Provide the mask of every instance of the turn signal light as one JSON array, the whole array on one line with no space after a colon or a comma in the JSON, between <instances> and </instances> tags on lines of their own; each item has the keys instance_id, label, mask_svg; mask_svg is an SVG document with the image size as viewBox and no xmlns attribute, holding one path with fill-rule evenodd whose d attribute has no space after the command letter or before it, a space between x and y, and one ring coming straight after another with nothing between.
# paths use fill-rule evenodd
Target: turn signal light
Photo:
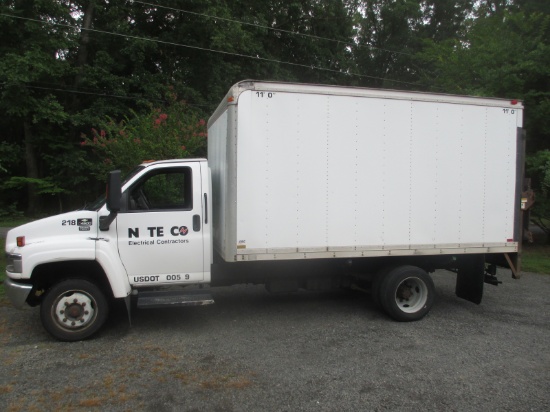
<instances>
[{"instance_id":1,"label":"turn signal light","mask_svg":"<svg viewBox=\"0 0 550 412\"><path fill-rule=\"evenodd\" d=\"M16 242L18 247L21 247L25 246L25 236L20 236L16 238Z\"/></svg>"}]
</instances>

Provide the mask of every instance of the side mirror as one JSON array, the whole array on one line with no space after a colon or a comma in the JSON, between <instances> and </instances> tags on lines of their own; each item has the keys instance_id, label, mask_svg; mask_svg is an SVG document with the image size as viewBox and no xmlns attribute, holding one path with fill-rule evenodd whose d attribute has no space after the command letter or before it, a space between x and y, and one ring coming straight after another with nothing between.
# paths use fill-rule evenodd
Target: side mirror
<instances>
[{"instance_id":1,"label":"side mirror","mask_svg":"<svg viewBox=\"0 0 550 412\"><path fill-rule=\"evenodd\" d=\"M109 173L106 194L106 206L110 213L108 216L104 216L100 218L99 223L99 227L100 231L105 231L109 230L111 224L116 217L121 207L121 174L120 170L116 170Z\"/></svg>"},{"instance_id":2,"label":"side mirror","mask_svg":"<svg viewBox=\"0 0 550 412\"><path fill-rule=\"evenodd\" d=\"M110 171L108 178L106 196L106 206L109 211L114 212L118 212L121 207L121 170Z\"/></svg>"}]
</instances>

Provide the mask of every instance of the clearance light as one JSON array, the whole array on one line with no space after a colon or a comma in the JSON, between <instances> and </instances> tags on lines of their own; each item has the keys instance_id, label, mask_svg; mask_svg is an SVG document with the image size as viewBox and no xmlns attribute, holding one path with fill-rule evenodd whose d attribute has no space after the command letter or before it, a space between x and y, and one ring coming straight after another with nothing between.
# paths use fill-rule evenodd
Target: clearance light
<instances>
[{"instance_id":1,"label":"clearance light","mask_svg":"<svg viewBox=\"0 0 550 412\"><path fill-rule=\"evenodd\" d=\"M25 236L20 236L16 238L16 242L18 247L21 247L25 246Z\"/></svg>"},{"instance_id":2,"label":"clearance light","mask_svg":"<svg viewBox=\"0 0 550 412\"><path fill-rule=\"evenodd\" d=\"M141 163L145 164L152 163L156 161L157 160L150 159L152 160L145 160Z\"/></svg>"},{"instance_id":3,"label":"clearance light","mask_svg":"<svg viewBox=\"0 0 550 412\"><path fill-rule=\"evenodd\" d=\"M232 96L230 97L228 97L227 101L229 102L233 102L234 101L234 97Z\"/></svg>"},{"instance_id":4,"label":"clearance light","mask_svg":"<svg viewBox=\"0 0 550 412\"><path fill-rule=\"evenodd\" d=\"M514 99L513 101L512 99L510 103L513 105L517 105L518 104L518 100Z\"/></svg>"}]
</instances>

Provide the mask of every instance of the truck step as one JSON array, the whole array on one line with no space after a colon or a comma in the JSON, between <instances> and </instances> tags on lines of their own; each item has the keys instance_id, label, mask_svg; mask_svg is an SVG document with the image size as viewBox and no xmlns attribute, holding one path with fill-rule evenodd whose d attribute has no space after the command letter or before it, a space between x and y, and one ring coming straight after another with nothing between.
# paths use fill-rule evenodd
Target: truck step
<instances>
[{"instance_id":1,"label":"truck step","mask_svg":"<svg viewBox=\"0 0 550 412\"><path fill-rule=\"evenodd\" d=\"M202 290L193 290L189 291L150 291L138 293L137 308L160 308L169 306L171 307L194 306L213 304L214 302L213 298L211 294Z\"/></svg>"}]
</instances>

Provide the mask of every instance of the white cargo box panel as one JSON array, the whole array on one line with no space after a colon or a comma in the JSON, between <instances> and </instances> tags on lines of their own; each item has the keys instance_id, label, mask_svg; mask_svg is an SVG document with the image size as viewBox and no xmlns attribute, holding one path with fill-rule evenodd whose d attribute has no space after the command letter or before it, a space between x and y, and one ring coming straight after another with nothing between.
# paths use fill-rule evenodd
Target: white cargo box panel
<instances>
[{"instance_id":1,"label":"white cargo box panel","mask_svg":"<svg viewBox=\"0 0 550 412\"><path fill-rule=\"evenodd\" d=\"M241 82L233 87L210 120L208 156L213 176L214 220L214 244L225 260L289 259L455 253L496 253L517 251L519 232L519 196L522 155L522 104L506 100L354 88L261 82Z\"/></svg>"}]
</instances>

